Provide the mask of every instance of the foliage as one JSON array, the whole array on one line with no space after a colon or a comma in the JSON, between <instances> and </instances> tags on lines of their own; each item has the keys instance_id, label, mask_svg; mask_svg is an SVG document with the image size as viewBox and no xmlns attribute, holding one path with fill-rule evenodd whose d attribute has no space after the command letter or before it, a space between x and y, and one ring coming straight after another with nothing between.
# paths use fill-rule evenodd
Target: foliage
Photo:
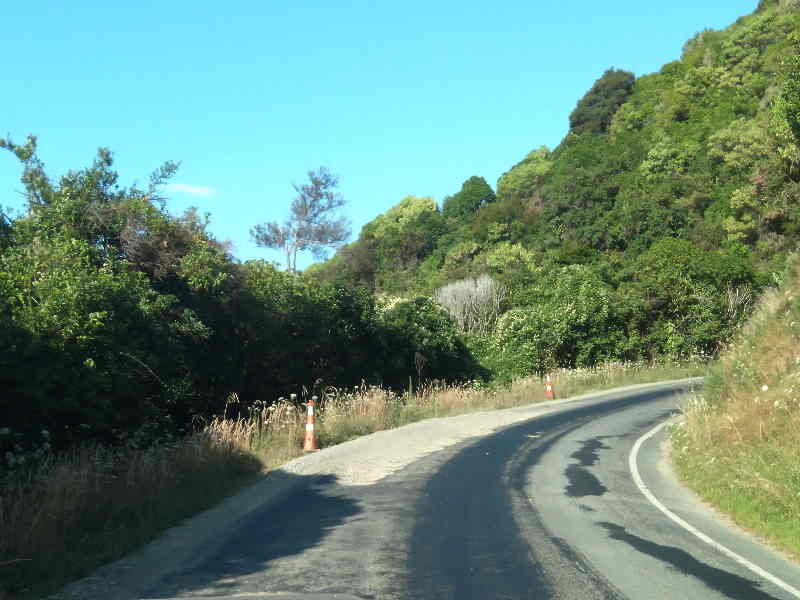
<instances>
[{"instance_id":1,"label":"foliage","mask_svg":"<svg viewBox=\"0 0 800 600\"><path fill-rule=\"evenodd\" d=\"M649 337L647 351L649 355L668 355L685 357L697 352L708 355L715 353L720 340L725 338L740 323L727 320L731 314L722 303L724 290L753 285L753 274L746 258L733 252L707 253L685 240L667 238L658 242L640 256L627 275L630 279L620 287L621 291L632 298L638 298L641 308L631 317L641 331L649 322L655 324Z\"/></svg>"},{"instance_id":2,"label":"foliage","mask_svg":"<svg viewBox=\"0 0 800 600\"><path fill-rule=\"evenodd\" d=\"M507 375L541 374L559 366L590 366L619 354L617 347L623 338L612 307L611 289L588 267L573 265L548 273L540 272L536 282L526 288L527 297L518 299L519 308L510 310L500 318L494 337L499 369Z\"/></svg>"},{"instance_id":3,"label":"foliage","mask_svg":"<svg viewBox=\"0 0 800 600\"><path fill-rule=\"evenodd\" d=\"M383 313L381 320L393 338L391 345L391 362L383 373L388 383L396 385L401 382L401 378L412 368L416 370L419 380L424 376L429 379L450 379L454 373L469 374L476 374L480 371L474 363L453 322L445 311L430 299L420 297L413 300L400 302Z\"/></svg>"},{"instance_id":4,"label":"foliage","mask_svg":"<svg viewBox=\"0 0 800 600\"><path fill-rule=\"evenodd\" d=\"M406 274L413 272L433 251L437 242L447 230L446 222L433 199L429 197L408 196L385 214L377 217L363 227L358 240L342 249L333 260L326 264L310 271L318 280L334 282L352 287L364 286L370 289L378 288L391 294L407 292Z\"/></svg>"},{"instance_id":5,"label":"foliage","mask_svg":"<svg viewBox=\"0 0 800 600\"><path fill-rule=\"evenodd\" d=\"M485 180L471 176L439 209L434 198L410 196L363 227L357 240L340 248L332 259L303 273L285 273L260 260L239 265L208 231L208 217L193 210L172 216L160 191L178 165L168 162L153 174L146 189L120 187L110 151L101 149L92 165L51 182L37 153L33 136L21 144L0 142L21 161L28 207L24 214L0 217L0 357L4 387L13 391L1 407L0 422L22 423L19 445L34 448L40 427L51 427L54 447L85 440L135 440L144 445L222 410L224 397L234 391L245 406L329 384L356 385L363 380L406 388L409 377L457 380L481 374L484 367L505 378L563 366L588 366L607 359L641 360L715 353L738 328L753 299L770 283L800 235L800 151L796 135L798 10L776 0L722 31L704 31L686 44L682 58L638 79L621 70L609 69L582 98L571 115L570 132L556 149L536 148L498 179L496 200ZM321 169L298 192L288 222L263 230L265 242L284 242L290 269L298 251L313 248L315 227L344 224L330 212L342 207L335 176ZM487 277L507 291L500 309L473 327L455 305L448 306L464 331L428 296L464 285L467 299ZM383 309L376 294L413 299Z\"/></svg>"},{"instance_id":6,"label":"foliage","mask_svg":"<svg viewBox=\"0 0 800 600\"><path fill-rule=\"evenodd\" d=\"M407 230L422 214L437 212L436 202L431 197L422 197L408 196L384 214L379 216L363 228L362 235L370 235L378 239L399 231Z\"/></svg>"},{"instance_id":7,"label":"foliage","mask_svg":"<svg viewBox=\"0 0 800 600\"><path fill-rule=\"evenodd\" d=\"M434 306L391 319L379 313L370 290L335 283L318 284L301 274L282 272L262 260L237 265L226 249L207 232L208 218L191 209L179 217L169 214L158 190L178 167L170 162L155 172L147 191L118 186L111 153L102 149L92 165L51 182L36 154L35 137L20 146L5 140L2 144L21 159L29 206L25 215L4 222L0 265L0 383L5 391L0 404L0 427L14 426L13 457L32 456L40 447L39 431L49 431L48 446L58 451L86 442L147 445L192 431L194 425L222 411L227 394L236 393L243 409L261 398L269 402L307 386L359 384L363 379L404 387L410 375L421 375L413 356L419 350L426 358L433 378L460 379L477 373L447 316ZM403 235L423 231L424 218L441 218L434 208L414 215ZM315 195L325 185L319 189L299 188L311 203L328 201ZM431 339L423 333L431 329L439 336ZM18 467L16 457L4 467Z\"/></svg>"},{"instance_id":8,"label":"foliage","mask_svg":"<svg viewBox=\"0 0 800 600\"><path fill-rule=\"evenodd\" d=\"M633 73L612 68L608 70L598 79L587 93L578 103L576 107L570 115L570 133L577 133L587 132L597 134L607 133L612 118L617 109L626 101L632 90L635 79Z\"/></svg>"},{"instance_id":9,"label":"foliage","mask_svg":"<svg viewBox=\"0 0 800 600\"><path fill-rule=\"evenodd\" d=\"M775 99L773 111L773 128L779 141L783 147L779 151L784 159L788 162L791 173L796 176L800 163L800 152L798 148L800 144L800 34L794 33L791 39L793 44L792 51L785 63L783 82L779 93Z\"/></svg>"},{"instance_id":10,"label":"foliage","mask_svg":"<svg viewBox=\"0 0 800 600\"><path fill-rule=\"evenodd\" d=\"M686 174L699 151L699 146L695 144L676 144L668 138L663 138L657 142L650 148L644 161L640 164L639 168L647 182L657 182L669 178L675 178Z\"/></svg>"},{"instance_id":11,"label":"foliage","mask_svg":"<svg viewBox=\"0 0 800 600\"><path fill-rule=\"evenodd\" d=\"M510 170L502 175L498 181L497 187L499 196L503 198L527 199L532 197L536 189L544 180L552 168L552 164L550 160L550 151L545 145L531 152L519 163Z\"/></svg>"},{"instance_id":12,"label":"foliage","mask_svg":"<svg viewBox=\"0 0 800 600\"><path fill-rule=\"evenodd\" d=\"M337 191L338 177L332 174L323 166L316 171L308 171L309 183L301 185L292 184L297 194L290 206L290 215L282 225L276 221L259 224L251 229L251 235L258 246L281 249L285 252L287 270L296 272L296 260L298 251L310 250L316 258L324 258L326 248L341 245L350 235L347 218L335 216L335 212L345 205L345 201Z\"/></svg>"},{"instance_id":13,"label":"foliage","mask_svg":"<svg viewBox=\"0 0 800 600\"><path fill-rule=\"evenodd\" d=\"M764 294L750 317L712 367L701 394L694 398L685 409L686 423L672 432L673 455L681 477L708 502L726 512L739 524L755 531L782 549L800 557L800 529L794 525L800 512L800 480L797 476L797 454L800 447L800 403L798 399L798 367L797 348L800 341L800 304L797 299L800 286L797 255L788 259L780 287L770 289Z\"/></svg>"},{"instance_id":14,"label":"foliage","mask_svg":"<svg viewBox=\"0 0 800 600\"><path fill-rule=\"evenodd\" d=\"M456 194L445 199L443 203L442 214L446 219L451 219L457 222L462 221L468 218L481 207L496 200L494 192L482 177L472 176L462 184L461 190Z\"/></svg>"},{"instance_id":15,"label":"foliage","mask_svg":"<svg viewBox=\"0 0 800 600\"><path fill-rule=\"evenodd\" d=\"M469 335L470 345L498 373L524 373L551 365L590 364L599 357L649 360L664 353L676 356L715 353L736 328L750 305L797 242L800 226L800 148L791 125L795 120L796 38L800 15L787 1L762 2L758 10L721 31L705 30L686 42L681 59L639 78L617 68L606 71L579 102L570 117L570 132L554 151L540 146L501 176L497 183L497 200L437 221L437 227L427 228L420 252L399 254L414 236L409 230L393 238L371 225L341 259L357 256L375 291L396 294L431 293L448 285L487 274L507 288L506 315L500 316L491 351L486 338ZM564 267L580 267L585 287L598 293L585 296L554 278L577 276ZM579 299L575 328L558 320L559 311ZM599 340L596 349L583 346L588 330ZM353 268L347 278L350 285L360 285ZM598 316L597 322L580 321L590 312ZM513 354L527 347L528 359ZM344 271L332 261L328 271ZM444 201L448 210L455 195Z\"/></svg>"}]
</instances>

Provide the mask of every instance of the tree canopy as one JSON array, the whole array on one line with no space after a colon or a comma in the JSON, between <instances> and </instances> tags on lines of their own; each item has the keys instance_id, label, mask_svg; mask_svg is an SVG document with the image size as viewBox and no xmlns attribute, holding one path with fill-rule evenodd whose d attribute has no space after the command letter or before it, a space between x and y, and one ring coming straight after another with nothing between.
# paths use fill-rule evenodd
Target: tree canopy
<instances>
[{"instance_id":1,"label":"tree canopy","mask_svg":"<svg viewBox=\"0 0 800 600\"><path fill-rule=\"evenodd\" d=\"M617 110L628 98L632 92L635 79L634 73L612 68L606 71L595 83L579 102L569 117L570 132L575 133L589 132L596 134L607 133L612 117Z\"/></svg>"},{"instance_id":2,"label":"tree canopy","mask_svg":"<svg viewBox=\"0 0 800 600\"><path fill-rule=\"evenodd\" d=\"M461 190L452 196L445 198L443 203L442 214L445 218L451 218L457 221L461 221L470 216L481 207L496 200L495 193L487 183L484 178L477 176L472 176L462 184Z\"/></svg>"},{"instance_id":3,"label":"tree canopy","mask_svg":"<svg viewBox=\"0 0 800 600\"><path fill-rule=\"evenodd\" d=\"M409 219L390 236L385 227L395 209L377 218L346 251L317 270L333 280L348 271L350 285L360 285L354 270L345 271L345 259L369 265L370 284L377 293L402 296L429 295L488 275L508 292L492 335L465 333L482 362L501 376L528 373L533 366L591 364L604 358L648 359L661 354L713 353L733 333L756 295L782 272L784 261L796 247L800 230L800 153L797 135L797 41L800 19L795 0L773 0L723 30L702 30L685 44L680 58L641 78L621 69L609 68L576 103L565 139L553 150L537 145L497 180L495 201L487 202L471 190L486 189L478 178L469 178L460 190L444 198L439 215L430 207L424 220ZM456 315L466 300L442 295L442 303ZM561 320L565 315L574 315L575 327ZM537 346L541 331L549 332Z\"/></svg>"}]
</instances>

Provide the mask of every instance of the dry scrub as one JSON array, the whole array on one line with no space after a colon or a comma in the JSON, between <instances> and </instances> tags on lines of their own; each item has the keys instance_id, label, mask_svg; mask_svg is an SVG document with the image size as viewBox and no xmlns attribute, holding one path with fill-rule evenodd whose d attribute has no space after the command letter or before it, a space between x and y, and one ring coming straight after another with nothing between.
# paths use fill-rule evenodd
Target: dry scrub
<instances>
[{"instance_id":1,"label":"dry scrub","mask_svg":"<svg viewBox=\"0 0 800 600\"><path fill-rule=\"evenodd\" d=\"M179 521L209 507L265 472L301 454L306 414L295 398L268 404L259 402L248 408L245 415L234 419L226 414L209 422L201 431L173 443L143 451L132 448L86 448L40 462L37 467L6 477L0 498L0 599L37 598L146 542ZM319 399L318 436L321 446L330 446L358 436L431 417L530 404L546 400L541 379L531 378L514 382L510 387L497 389L475 382L459 385L427 385L413 393L397 393L373 386L326 390ZM611 364L595 369L560 370L552 374L558 398L617 386L696 375L704 368L700 362L678 364ZM237 409L238 397L230 395L230 408Z\"/></svg>"}]
</instances>

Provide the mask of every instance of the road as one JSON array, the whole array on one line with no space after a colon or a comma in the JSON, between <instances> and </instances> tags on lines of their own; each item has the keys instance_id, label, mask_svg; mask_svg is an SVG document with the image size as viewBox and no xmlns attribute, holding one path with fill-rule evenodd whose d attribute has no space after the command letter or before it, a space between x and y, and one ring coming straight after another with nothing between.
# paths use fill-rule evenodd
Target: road
<instances>
[{"instance_id":1,"label":"road","mask_svg":"<svg viewBox=\"0 0 800 600\"><path fill-rule=\"evenodd\" d=\"M800 569L716 517L676 482L664 456L664 431L642 440L642 436L678 411L680 386L665 385L564 406L560 410L430 454L370 485L343 485L331 477L312 477L282 499L240 521L210 556L153 584L141 598L250 597L306 599L569 599L664 598L768 600L796 598L790 586L800 587ZM651 499L661 503L688 528L667 517ZM691 528L710 537L718 547L698 538ZM632 464L642 478L638 485L631 471ZM760 576L741 561L762 568ZM638 439L637 454L630 458Z\"/></svg>"}]
</instances>

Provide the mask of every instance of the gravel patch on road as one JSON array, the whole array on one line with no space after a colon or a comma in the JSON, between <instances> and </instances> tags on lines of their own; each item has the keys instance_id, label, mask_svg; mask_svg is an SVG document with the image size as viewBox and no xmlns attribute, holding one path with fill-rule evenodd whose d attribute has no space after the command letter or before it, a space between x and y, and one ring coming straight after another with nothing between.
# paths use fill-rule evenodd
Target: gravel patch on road
<instances>
[{"instance_id":1,"label":"gravel patch on road","mask_svg":"<svg viewBox=\"0 0 800 600\"><path fill-rule=\"evenodd\" d=\"M457 443L486 435L498 429L585 402L597 402L624 392L656 387L661 384L643 384L522 407L425 420L394 429L375 433L298 458L269 473L257 482L213 508L167 531L163 536L123 559L102 567L90 576L67 586L49 600L134 600L142 597L152 585L173 571L187 569L213 555L240 521L256 510L264 510L277 503L298 486L322 478L342 485L357 486L370 485L427 455ZM687 378L686 382L699 381Z\"/></svg>"}]
</instances>

